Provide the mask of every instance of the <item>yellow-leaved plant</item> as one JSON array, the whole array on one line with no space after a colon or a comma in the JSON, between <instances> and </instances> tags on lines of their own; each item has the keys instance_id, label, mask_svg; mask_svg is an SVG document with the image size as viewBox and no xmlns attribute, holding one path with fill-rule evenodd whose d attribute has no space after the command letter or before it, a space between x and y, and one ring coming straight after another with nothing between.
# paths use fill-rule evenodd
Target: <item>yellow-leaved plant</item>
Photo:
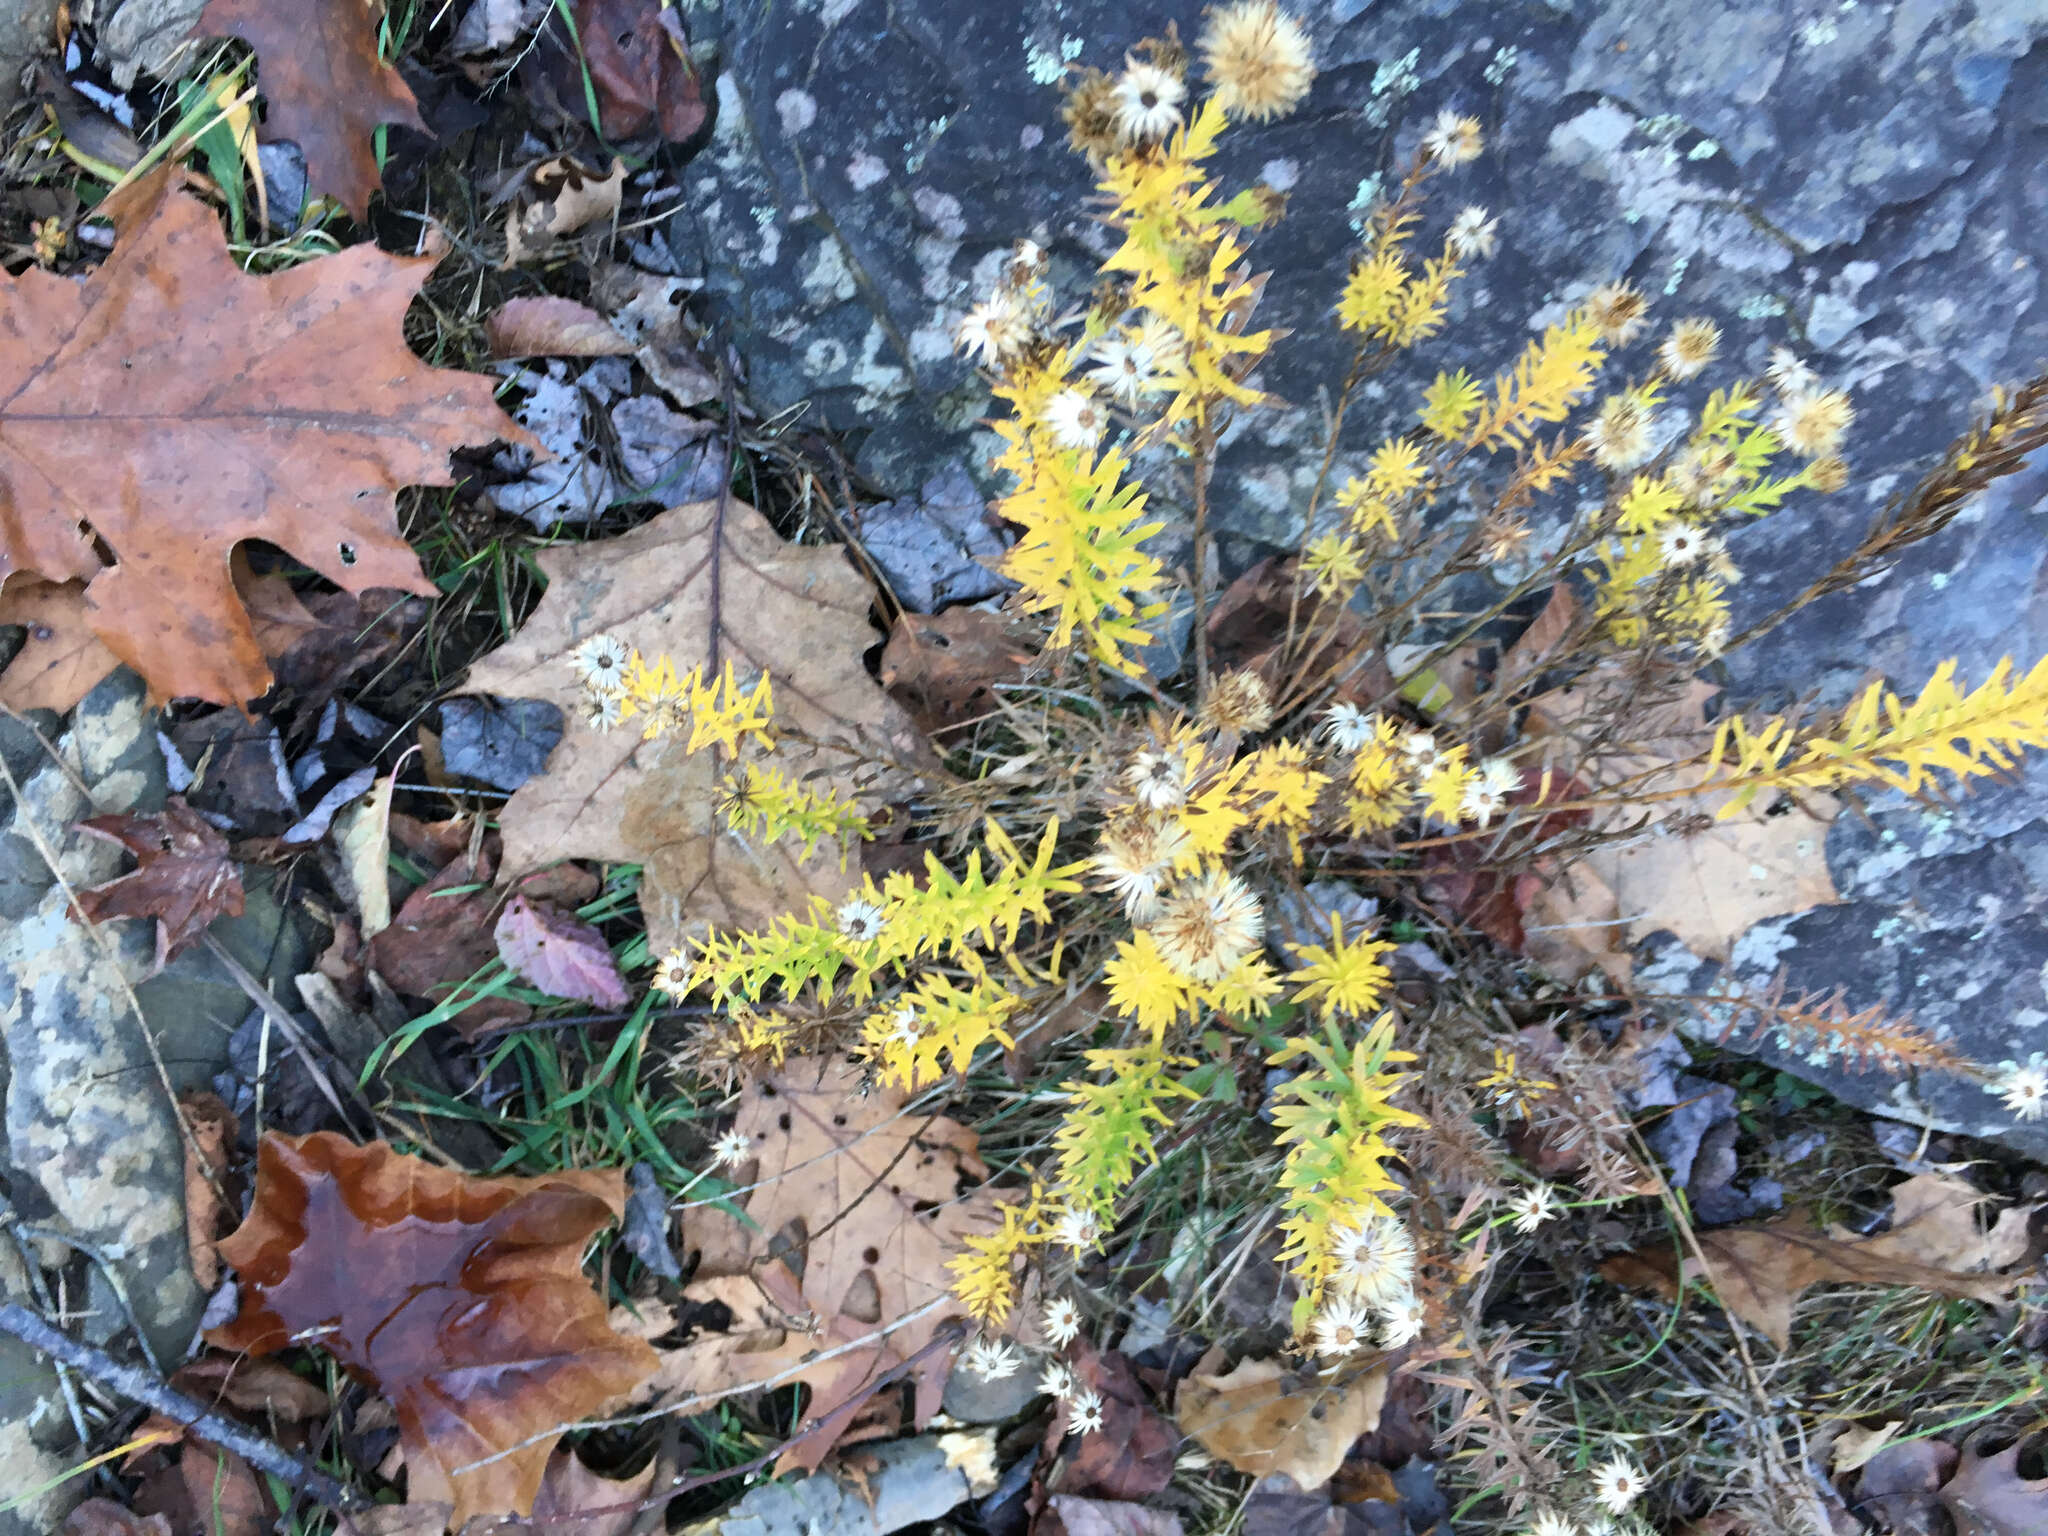
<instances>
[{"instance_id":1,"label":"yellow-leaved plant","mask_svg":"<svg viewBox=\"0 0 2048 1536\"><path fill-rule=\"evenodd\" d=\"M1280 337L1254 323L1264 282L1250 256L1284 200L1263 187L1226 193L1210 169L1234 122L1290 111L1315 80L1304 29L1269 0L1240 0L1211 13L1195 59L1172 37L1069 82L1065 120L1096 171L1108 249L1087 295L1062 301L1045 250L1021 243L959 329L994 398L996 512L1017 534L1004 562L1014 616L1039 624L1043 650L1017 704L998 704L910 814L928 836L922 862L748 932L709 932L658 963L656 986L723 1011L736 1055L772 1060L800 1028L861 1053L879 1080L915 1094L966 1085L998 1049L1058 1063L1046 1086L1003 1087L1020 1108L1056 1103L1058 1121L1011 1149L1027 1183L953 1262L957 1297L990 1334L1012 1325L1030 1271L1050 1279L1111 1245L1143 1183L1212 1125L1227 1125L1269 1172L1252 1226L1275 1235L1302 1349L1328 1361L1370 1342L1397 1349L1444 1322L1424 1277L1482 1270L1488 1222L1548 1220L1550 1185L1502 1183L1509 1122L1566 1111L1569 1075L1519 1066L1515 1032L1473 1011L1435 1021L1428 1055L1402 1048L1416 998L1396 991L1388 913L1495 917L1536 867L1555 872L1604 835L1585 811L1634 801L1546 758L1524 717L1538 673L1619 680L1620 709L1666 704L1700 662L1729 646L1730 529L1846 483L1850 402L1781 349L1764 376L1702 384L1722 337L1703 316L1651 333L1648 300L1620 279L1579 292L1498 372L1446 365L1359 442L1345 433L1370 378L1450 332L1463 276L1496 249L1497 223L1479 207L1438 219L1431 191L1483 150L1478 121L1447 109L1422 132L1391 193L1371 206L1328 315L1351 346L1292 557L1251 573L1213 625L1208 527L1224 428L1271 403L1253 377ZM1863 782L1917 791L1932 771L1975 778L2048 741L2048 663L1963 690L1945 665L1910 703L1878 682L1830 728L1728 714L1681 789L1643 795L1646 808L1712 784L1737 807L1765 790L1814 791ZM602 711L732 760L721 813L739 837L851 851L872 831L860 806L777 772L772 679L674 674L665 659L593 652L578 661ZM1857 580L1952 517L1964 494L2048 439L2048 389L2018 392L1848 559ZM1457 669L1488 626L1548 591L1558 614L1539 654L1485 682ZM1170 526L1191 532L1192 666L1184 682L1145 669L1176 582L1159 547ZM1589 1202L1655 1189L1614 1117L1587 1119ZM1855 1015L1857 1051L1870 1061L1950 1065L1900 1023ZM1461 1215L1423 1197L1428 1170L1451 1161L1468 1171ZM1452 608L1454 582L1491 568L1501 592L1473 613ZM1221 620L1257 612L1250 643ZM1552 497L1542 556L1531 518ZM1603 376L1635 347L1626 383ZM1490 1193L1503 1212L1471 1228Z\"/></svg>"}]
</instances>

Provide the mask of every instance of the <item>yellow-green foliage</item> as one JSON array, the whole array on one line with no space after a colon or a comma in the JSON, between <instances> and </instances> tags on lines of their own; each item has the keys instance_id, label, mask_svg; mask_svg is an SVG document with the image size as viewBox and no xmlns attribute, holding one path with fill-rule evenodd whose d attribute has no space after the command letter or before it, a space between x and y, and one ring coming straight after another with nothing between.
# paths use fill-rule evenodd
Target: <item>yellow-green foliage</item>
<instances>
[{"instance_id":1,"label":"yellow-green foliage","mask_svg":"<svg viewBox=\"0 0 2048 1536\"><path fill-rule=\"evenodd\" d=\"M1859 782L1880 782L1914 794L1937 769L1967 780L2012 767L2019 752L2048 745L2048 658L2038 662L2024 677L2013 677L2010 658L2005 658L1982 684L1966 693L1955 681L1956 662L1944 661L1915 698L1908 703L1881 681L1872 683L1830 729L1801 731L1781 716L1752 727L1737 715L1722 721L1715 737L1713 780L1730 782L1736 791L1720 814L1732 814L1766 787L1821 788Z\"/></svg>"}]
</instances>

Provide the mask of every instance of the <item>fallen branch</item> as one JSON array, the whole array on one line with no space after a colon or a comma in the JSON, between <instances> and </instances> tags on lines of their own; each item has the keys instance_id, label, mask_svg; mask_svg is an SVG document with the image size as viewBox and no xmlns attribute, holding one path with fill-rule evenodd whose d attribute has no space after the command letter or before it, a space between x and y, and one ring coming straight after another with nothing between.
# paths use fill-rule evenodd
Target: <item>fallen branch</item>
<instances>
[{"instance_id":1,"label":"fallen branch","mask_svg":"<svg viewBox=\"0 0 2048 1536\"><path fill-rule=\"evenodd\" d=\"M241 1426L218 1415L141 1369L122 1363L97 1348L78 1342L19 1304L0 1305L0 1329L113 1392L151 1408L215 1445L240 1455L256 1469L282 1480L322 1505L345 1511L367 1507L370 1501L360 1492Z\"/></svg>"}]
</instances>

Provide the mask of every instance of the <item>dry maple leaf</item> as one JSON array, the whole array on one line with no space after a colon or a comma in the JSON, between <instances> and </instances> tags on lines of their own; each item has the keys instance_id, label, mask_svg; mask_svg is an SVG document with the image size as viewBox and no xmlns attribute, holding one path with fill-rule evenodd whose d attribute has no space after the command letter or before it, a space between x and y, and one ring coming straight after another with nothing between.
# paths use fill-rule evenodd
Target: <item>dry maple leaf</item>
<instances>
[{"instance_id":1,"label":"dry maple leaf","mask_svg":"<svg viewBox=\"0 0 2048 1536\"><path fill-rule=\"evenodd\" d=\"M2011 1260L2024 1253L2025 1212L2009 1212L1986 1233L1978 1231L1974 1211L1984 1197L1961 1180L1924 1174L1897 1187L1892 1228L1864 1239L1839 1229L1823 1234L1798 1211L1765 1225L1702 1230L1696 1237L1708 1267L1691 1256L1682 1263L1686 1283L1711 1280L1716 1298L1727 1311L1758 1329L1781 1350L1788 1348L1793 1309L1800 1294L1815 1283L1851 1283L1917 1287L1940 1295L1990 1301L2005 1299L2019 1282L2019 1276L1964 1272L1967 1266ZM1601 1264L1601 1272L1616 1283L1655 1290L1674 1300L1680 1293L1677 1251L1662 1247L1618 1256Z\"/></svg>"},{"instance_id":2,"label":"dry maple leaf","mask_svg":"<svg viewBox=\"0 0 2048 1536\"><path fill-rule=\"evenodd\" d=\"M78 892L78 904L88 919L99 923L115 917L155 918L157 925L154 970L160 970L167 959L197 941L216 917L241 915L245 906L239 867L231 860L226 839L178 796L170 796L162 813L107 815L78 822L79 829L121 844L136 856L137 868L132 872Z\"/></svg>"},{"instance_id":3,"label":"dry maple leaf","mask_svg":"<svg viewBox=\"0 0 2048 1536\"><path fill-rule=\"evenodd\" d=\"M1825 857L1825 837L1836 807L1823 796L1770 808L1761 801L1724 820L1715 816L1730 792L1710 792L1596 812L1595 827L1620 828L1651 820L1658 825L1643 835L1590 849L1577 857L1564 877L1533 893L1522 918L1527 929L1553 942L1556 961L1574 949L1581 964L1598 963L1624 983L1632 970L1629 948L1654 931L1669 930L1697 955L1725 961L1735 940L1760 921L1838 902ZM1597 671L1577 684L1541 695L1529 705L1527 732L1562 743L1616 719L1630 719L1635 736L1627 742L1600 741L1564 755L1563 767L1596 787L1647 774L1636 787L1646 792L1678 787L1697 767L1659 774L1655 770L1694 758L1712 742L1703 707L1719 688L1689 679L1662 704L1620 703L1641 686L1618 672Z\"/></svg>"},{"instance_id":4,"label":"dry maple leaf","mask_svg":"<svg viewBox=\"0 0 2048 1536\"><path fill-rule=\"evenodd\" d=\"M528 1514L561 1430L639 1385L656 1365L652 1348L609 1329L602 1300L580 1271L584 1244L623 1212L624 1180L619 1170L579 1170L538 1178L479 1178L431 1165L379 1143L359 1147L330 1132L298 1138L266 1134L259 1145L257 1188L250 1216L219 1248L240 1277L240 1311L208 1339L221 1347L266 1354L308 1337L393 1401L401 1431L412 1500L450 1502L456 1529L474 1514Z\"/></svg>"},{"instance_id":5,"label":"dry maple leaf","mask_svg":"<svg viewBox=\"0 0 2048 1536\"><path fill-rule=\"evenodd\" d=\"M727 498L675 507L619 538L544 551L538 556L549 585L540 605L518 634L471 670L469 691L549 700L574 719L582 689L570 655L583 640L607 632L649 657L668 656L679 676L701 662L712 675L726 662L772 675L778 723L808 737L847 744L873 758L907 762L928 751L904 712L867 674L862 655L877 639L867 619L873 595L840 548L789 545L749 505ZM704 926L754 927L806 904L812 893L836 899L858 882L831 849L802 860L790 846L749 844L724 829L715 809L720 778L733 764L715 750L688 755L675 740L646 742L629 726L602 733L576 723L550 755L547 771L519 788L501 814L507 877L569 856L644 864L641 902L657 954ZM791 780L869 795L908 782L898 771L854 773L848 755L783 740L773 761Z\"/></svg>"},{"instance_id":6,"label":"dry maple leaf","mask_svg":"<svg viewBox=\"0 0 2048 1536\"><path fill-rule=\"evenodd\" d=\"M1302 1491L1320 1487L1334 1475L1354 1441L1376 1428L1388 1390L1389 1373L1382 1358L1363 1357L1341 1363L1332 1375L1288 1368L1276 1360L1245 1359L1223 1373L1224 1351L1213 1347L1178 1388L1174 1413L1181 1430L1234 1469L1256 1477L1285 1473Z\"/></svg>"},{"instance_id":7,"label":"dry maple leaf","mask_svg":"<svg viewBox=\"0 0 2048 1536\"><path fill-rule=\"evenodd\" d=\"M402 485L451 483L448 454L459 445L531 438L496 407L489 378L427 366L404 344L403 315L434 262L360 246L258 278L237 265L214 214L160 172L126 205L113 254L82 284L32 268L0 283L0 539L0 583L32 575L55 582L83 579L91 629L114 655L143 675L154 699L187 695L236 706L266 691L271 673L231 578L234 545L255 538L280 546L352 593L378 586L433 593L395 522L395 494Z\"/></svg>"},{"instance_id":8,"label":"dry maple leaf","mask_svg":"<svg viewBox=\"0 0 2048 1536\"><path fill-rule=\"evenodd\" d=\"M806 1382L812 1389L809 1418L823 1426L789 1452L790 1461L813 1469L883 1373L918 1356L962 1310L951 1294L946 1266L967 1238L993 1229L998 1208L971 1130L948 1118L904 1111L905 1096L884 1088L863 1092L859 1070L840 1061L794 1061L746 1089L732 1130L753 1145L753 1168L745 1225L710 1207L686 1212L683 1243L700 1254L697 1276L682 1297L706 1333L665 1357L651 1395L667 1400L769 1380ZM949 1365L945 1349L916 1360L914 1421L921 1427L937 1411Z\"/></svg>"},{"instance_id":9,"label":"dry maple leaf","mask_svg":"<svg viewBox=\"0 0 2048 1536\"><path fill-rule=\"evenodd\" d=\"M206 35L239 37L255 49L266 106L261 138L296 142L305 158L311 189L335 196L360 221L381 181L372 135L381 124L400 124L427 133L415 96L396 70L380 58L373 12L362 0L208 0L197 29Z\"/></svg>"}]
</instances>

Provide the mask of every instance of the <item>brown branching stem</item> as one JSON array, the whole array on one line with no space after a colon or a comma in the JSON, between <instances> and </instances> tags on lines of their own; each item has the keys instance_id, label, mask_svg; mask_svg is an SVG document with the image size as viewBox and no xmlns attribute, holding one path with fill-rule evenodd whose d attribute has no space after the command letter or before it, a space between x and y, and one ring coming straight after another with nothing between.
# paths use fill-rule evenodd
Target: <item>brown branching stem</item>
<instances>
[{"instance_id":1,"label":"brown branching stem","mask_svg":"<svg viewBox=\"0 0 2048 1536\"><path fill-rule=\"evenodd\" d=\"M1195 652L1197 695L1206 694L1209 678L1208 637L1207 633L1208 603L1206 576L1208 561L1208 511L1210 482L1213 472L1216 442L1215 432L1205 407L1196 434L1193 473L1194 518L1193 522L1192 573L1193 636Z\"/></svg>"}]
</instances>

